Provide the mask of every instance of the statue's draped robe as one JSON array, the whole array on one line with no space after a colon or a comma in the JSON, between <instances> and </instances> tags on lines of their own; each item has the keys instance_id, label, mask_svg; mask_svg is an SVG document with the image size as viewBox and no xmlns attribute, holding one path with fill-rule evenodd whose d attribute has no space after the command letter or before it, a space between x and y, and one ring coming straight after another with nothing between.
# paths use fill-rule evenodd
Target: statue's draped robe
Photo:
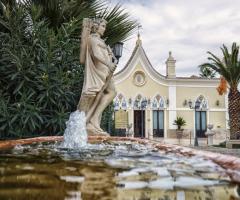
<instances>
[{"instance_id":1,"label":"statue's draped robe","mask_svg":"<svg viewBox=\"0 0 240 200\"><path fill-rule=\"evenodd\" d=\"M84 81L82 91L80 102L80 106L80 110L85 110L86 113L90 107L91 101L88 100L92 98L97 95L97 93L101 91L103 87L106 83L106 80L109 75L110 71L108 67L97 59L97 57L102 59L105 63L111 63L111 56L109 56L108 48L103 40L95 35L96 34L91 34L88 39L86 52L85 69Z\"/></svg>"},{"instance_id":2,"label":"statue's draped robe","mask_svg":"<svg viewBox=\"0 0 240 200\"><path fill-rule=\"evenodd\" d=\"M97 54L107 63L111 63L110 59L106 44L104 42L101 38L99 38L93 34L88 38L87 50L86 51L85 72L85 76L83 88L82 93L84 94L91 95L95 95L101 90L104 85L106 81L106 79L109 74L109 68L98 60L95 56Z\"/></svg>"}]
</instances>

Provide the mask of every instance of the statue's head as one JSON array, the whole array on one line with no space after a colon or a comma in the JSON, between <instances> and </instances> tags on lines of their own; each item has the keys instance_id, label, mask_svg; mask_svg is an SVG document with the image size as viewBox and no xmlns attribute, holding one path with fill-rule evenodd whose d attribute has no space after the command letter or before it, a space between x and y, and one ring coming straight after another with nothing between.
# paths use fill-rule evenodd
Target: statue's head
<instances>
[{"instance_id":1,"label":"statue's head","mask_svg":"<svg viewBox=\"0 0 240 200\"><path fill-rule=\"evenodd\" d=\"M93 20L92 31L94 33L98 33L102 36L104 34L106 27L107 21L105 19L99 18L97 18Z\"/></svg>"}]
</instances>

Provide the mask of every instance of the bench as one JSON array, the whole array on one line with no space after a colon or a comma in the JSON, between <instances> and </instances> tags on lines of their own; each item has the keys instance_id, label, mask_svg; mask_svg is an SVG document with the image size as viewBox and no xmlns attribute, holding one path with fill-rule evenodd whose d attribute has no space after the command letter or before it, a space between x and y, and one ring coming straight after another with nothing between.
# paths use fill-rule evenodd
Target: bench
<instances>
[{"instance_id":1,"label":"bench","mask_svg":"<svg viewBox=\"0 0 240 200\"><path fill-rule=\"evenodd\" d=\"M240 140L239 139L237 140L230 140L226 142L226 148L231 148L231 149L235 147L238 148L240 148Z\"/></svg>"}]
</instances>

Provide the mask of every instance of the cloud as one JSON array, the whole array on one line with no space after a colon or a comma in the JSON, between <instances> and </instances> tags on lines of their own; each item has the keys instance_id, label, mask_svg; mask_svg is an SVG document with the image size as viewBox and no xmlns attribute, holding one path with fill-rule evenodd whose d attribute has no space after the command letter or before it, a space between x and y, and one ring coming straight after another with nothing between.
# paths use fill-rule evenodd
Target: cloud
<instances>
[{"instance_id":1,"label":"cloud","mask_svg":"<svg viewBox=\"0 0 240 200\"><path fill-rule=\"evenodd\" d=\"M240 26L240 14L239 10L240 4L240 0L203 0L199 1L185 0L149 0L145 1L131 0L121 0L120 2L127 11L130 12L132 17L140 22L143 28L141 31L141 35L143 46L150 61L155 68L165 75L165 63L169 51L171 50L176 60L176 70L178 76L188 76L192 74L198 74L198 70L197 66L207 61L207 51L211 51L217 55L221 56L220 48L223 43L229 46L235 41L238 43ZM130 56L135 45L137 37L135 36L124 44L124 50L122 58L120 59L119 68L120 69L125 65ZM120 1L112 0L112 5Z\"/></svg>"}]
</instances>

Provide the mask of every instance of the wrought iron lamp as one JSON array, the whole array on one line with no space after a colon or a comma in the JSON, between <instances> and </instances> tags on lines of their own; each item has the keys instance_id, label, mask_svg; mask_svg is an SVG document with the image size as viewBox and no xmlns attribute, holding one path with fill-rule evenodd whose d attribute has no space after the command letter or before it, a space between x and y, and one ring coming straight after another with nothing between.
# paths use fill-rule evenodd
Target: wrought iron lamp
<instances>
[{"instance_id":1,"label":"wrought iron lamp","mask_svg":"<svg viewBox=\"0 0 240 200\"><path fill-rule=\"evenodd\" d=\"M183 103L183 106L186 106L188 103L186 99L185 99Z\"/></svg>"},{"instance_id":2,"label":"wrought iron lamp","mask_svg":"<svg viewBox=\"0 0 240 200\"><path fill-rule=\"evenodd\" d=\"M201 103L199 99L196 100L198 101L196 101L194 106L193 107L193 103L190 99L188 102L189 106L190 109L194 109L196 113L196 110L200 109L200 105ZM199 146L198 143L198 139L196 131L195 131L194 146Z\"/></svg>"},{"instance_id":3,"label":"wrought iron lamp","mask_svg":"<svg viewBox=\"0 0 240 200\"><path fill-rule=\"evenodd\" d=\"M141 138L143 138L143 134L144 130L143 127L144 129L143 124L143 111L146 107L148 102L146 98L144 98L141 102L141 120L142 118L141 123Z\"/></svg>"},{"instance_id":4,"label":"wrought iron lamp","mask_svg":"<svg viewBox=\"0 0 240 200\"><path fill-rule=\"evenodd\" d=\"M166 105L169 105L169 99L166 99Z\"/></svg>"},{"instance_id":5,"label":"wrought iron lamp","mask_svg":"<svg viewBox=\"0 0 240 200\"><path fill-rule=\"evenodd\" d=\"M118 63L121 56L122 56L123 44L122 42L118 42L114 44L112 48L113 53L117 60L117 64Z\"/></svg>"},{"instance_id":6,"label":"wrought iron lamp","mask_svg":"<svg viewBox=\"0 0 240 200\"><path fill-rule=\"evenodd\" d=\"M149 98L147 104L148 102L149 107L151 104L151 99Z\"/></svg>"},{"instance_id":7,"label":"wrought iron lamp","mask_svg":"<svg viewBox=\"0 0 240 200\"><path fill-rule=\"evenodd\" d=\"M193 104L191 100L191 98L188 102L189 108L192 109L192 104Z\"/></svg>"},{"instance_id":8,"label":"wrought iron lamp","mask_svg":"<svg viewBox=\"0 0 240 200\"><path fill-rule=\"evenodd\" d=\"M131 107L132 101L132 100L133 99L129 98L128 102Z\"/></svg>"}]
</instances>

